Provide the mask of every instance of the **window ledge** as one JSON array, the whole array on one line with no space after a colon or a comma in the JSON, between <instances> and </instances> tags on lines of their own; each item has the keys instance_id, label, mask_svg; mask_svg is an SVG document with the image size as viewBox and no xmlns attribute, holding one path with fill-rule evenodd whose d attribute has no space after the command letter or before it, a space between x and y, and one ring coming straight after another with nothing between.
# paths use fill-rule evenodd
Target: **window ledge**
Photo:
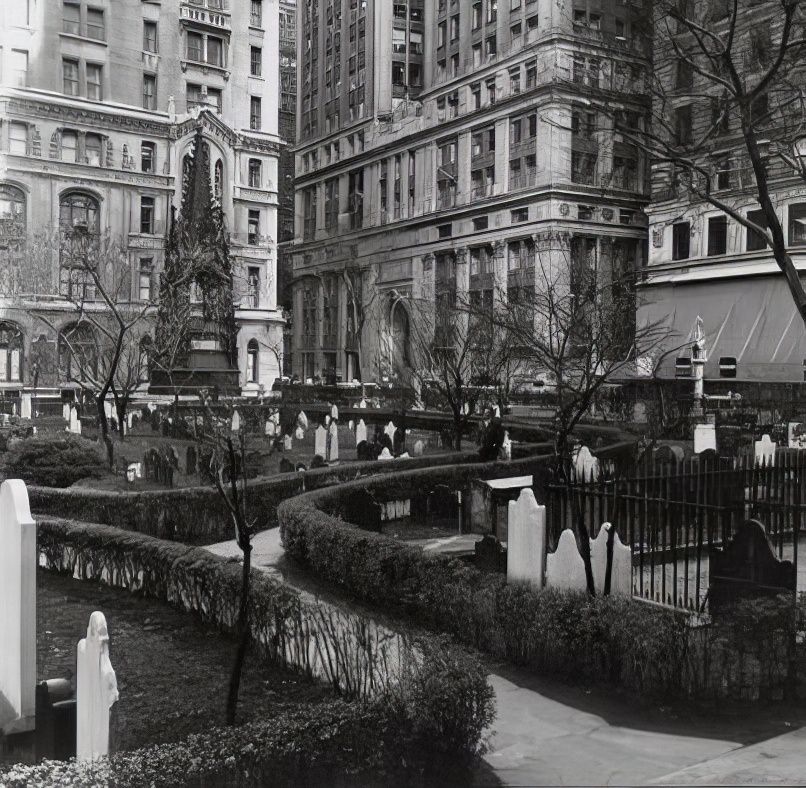
<instances>
[{"instance_id":1,"label":"window ledge","mask_svg":"<svg viewBox=\"0 0 806 788\"><path fill-rule=\"evenodd\" d=\"M59 36L66 39L97 44L104 47L108 47L108 42L102 39L98 39L78 34L73 34L60 31Z\"/></svg>"}]
</instances>

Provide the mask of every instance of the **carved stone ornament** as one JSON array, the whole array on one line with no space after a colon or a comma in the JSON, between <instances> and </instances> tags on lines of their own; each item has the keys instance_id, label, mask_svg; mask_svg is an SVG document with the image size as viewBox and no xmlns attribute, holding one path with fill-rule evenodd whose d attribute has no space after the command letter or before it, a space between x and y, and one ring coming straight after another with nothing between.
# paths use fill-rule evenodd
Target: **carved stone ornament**
<instances>
[{"instance_id":1,"label":"carved stone ornament","mask_svg":"<svg viewBox=\"0 0 806 788\"><path fill-rule=\"evenodd\" d=\"M612 220L614 213L611 208L602 208L602 216L604 220L608 221Z\"/></svg>"},{"instance_id":2,"label":"carved stone ornament","mask_svg":"<svg viewBox=\"0 0 806 788\"><path fill-rule=\"evenodd\" d=\"M422 268L423 272L427 272L431 271L434 259L434 254L428 253L422 256Z\"/></svg>"},{"instance_id":3,"label":"carved stone ornament","mask_svg":"<svg viewBox=\"0 0 806 788\"><path fill-rule=\"evenodd\" d=\"M467 248L463 247L457 249L455 253L455 259L457 264L465 264L467 261L467 257L468 253Z\"/></svg>"},{"instance_id":4,"label":"carved stone ornament","mask_svg":"<svg viewBox=\"0 0 806 788\"><path fill-rule=\"evenodd\" d=\"M560 214L563 216L568 216L570 211L570 206L566 203L562 203L560 206Z\"/></svg>"},{"instance_id":5,"label":"carved stone ornament","mask_svg":"<svg viewBox=\"0 0 806 788\"><path fill-rule=\"evenodd\" d=\"M652 240L654 248L662 248L664 241L664 227L657 227L652 229Z\"/></svg>"}]
</instances>

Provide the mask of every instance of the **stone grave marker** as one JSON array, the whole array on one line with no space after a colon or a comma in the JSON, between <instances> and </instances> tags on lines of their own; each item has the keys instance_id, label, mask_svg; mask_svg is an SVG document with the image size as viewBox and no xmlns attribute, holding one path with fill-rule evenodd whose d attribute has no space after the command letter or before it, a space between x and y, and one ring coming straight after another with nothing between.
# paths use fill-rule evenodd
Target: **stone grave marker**
<instances>
[{"instance_id":1,"label":"stone grave marker","mask_svg":"<svg viewBox=\"0 0 806 788\"><path fill-rule=\"evenodd\" d=\"M501 449L501 454L504 460L512 460L512 442L509 436L509 432L505 430L504 437Z\"/></svg>"},{"instance_id":2,"label":"stone grave marker","mask_svg":"<svg viewBox=\"0 0 806 788\"><path fill-rule=\"evenodd\" d=\"M570 529L564 529L561 535L555 552L548 554L546 561L546 586L572 591L587 591L587 581L584 562L579 552L574 534Z\"/></svg>"},{"instance_id":3,"label":"stone grave marker","mask_svg":"<svg viewBox=\"0 0 806 788\"><path fill-rule=\"evenodd\" d=\"M235 409L232 416L231 421L231 432L237 432L240 430L241 422L239 411Z\"/></svg>"},{"instance_id":4,"label":"stone grave marker","mask_svg":"<svg viewBox=\"0 0 806 788\"><path fill-rule=\"evenodd\" d=\"M350 419L348 423L348 428L351 432L355 430L355 424L354 420Z\"/></svg>"},{"instance_id":5,"label":"stone grave marker","mask_svg":"<svg viewBox=\"0 0 806 788\"><path fill-rule=\"evenodd\" d=\"M303 440L305 436L305 432L303 428L301 426L297 426L294 437L299 441Z\"/></svg>"},{"instance_id":6,"label":"stone grave marker","mask_svg":"<svg viewBox=\"0 0 806 788\"><path fill-rule=\"evenodd\" d=\"M595 539L591 541L591 564L596 592L600 595L605 592L608 562L608 542L612 535L612 554L610 578L610 596L631 596L631 586L632 554L630 548L622 544L618 534L612 528L611 523L603 523Z\"/></svg>"},{"instance_id":7,"label":"stone grave marker","mask_svg":"<svg viewBox=\"0 0 806 788\"><path fill-rule=\"evenodd\" d=\"M396 429L395 423L390 420L384 429L384 433L388 436L391 441L394 442L394 437Z\"/></svg>"},{"instance_id":8,"label":"stone grave marker","mask_svg":"<svg viewBox=\"0 0 806 788\"><path fill-rule=\"evenodd\" d=\"M574 457L574 469L577 477L586 481L593 479L598 479L599 473L599 463L597 457L596 459L587 447L583 445L577 451Z\"/></svg>"},{"instance_id":9,"label":"stone grave marker","mask_svg":"<svg viewBox=\"0 0 806 788\"><path fill-rule=\"evenodd\" d=\"M32 395L29 393L23 393L21 397L21 405L20 414L21 418L28 419L32 419Z\"/></svg>"},{"instance_id":10,"label":"stone grave marker","mask_svg":"<svg viewBox=\"0 0 806 788\"><path fill-rule=\"evenodd\" d=\"M119 698L115 672L109 658L109 637L105 616L98 610L91 614L86 636L78 644L76 666L76 760L91 760L105 756L109 753L109 716L111 707Z\"/></svg>"},{"instance_id":11,"label":"stone grave marker","mask_svg":"<svg viewBox=\"0 0 806 788\"><path fill-rule=\"evenodd\" d=\"M716 450L717 446L716 441L716 428L714 424L699 424L695 426L694 435L694 452L698 454L708 449Z\"/></svg>"},{"instance_id":12,"label":"stone grave marker","mask_svg":"<svg viewBox=\"0 0 806 788\"><path fill-rule=\"evenodd\" d=\"M359 404L359 408L364 409L368 408L367 404L366 399L362 398Z\"/></svg>"},{"instance_id":13,"label":"stone grave marker","mask_svg":"<svg viewBox=\"0 0 806 788\"><path fill-rule=\"evenodd\" d=\"M78 413L78 409L74 406L71 407L70 422L70 432L81 435L81 422Z\"/></svg>"},{"instance_id":14,"label":"stone grave marker","mask_svg":"<svg viewBox=\"0 0 806 788\"><path fill-rule=\"evenodd\" d=\"M367 441L367 428L365 423L363 419L360 419L356 427L356 444Z\"/></svg>"},{"instance_id":15,"label":"stone grave marker","mask_svg":"<svg viewBox=\"0 0 806 788\"><path fill-rule=\"evenodd\" d=\"M333 404L331 407L331 410L330 415L331 419L335 421L339 419L339 411L337 405Z\"/></svg>"},{"instance_id":16,"label":"stone grave marker","mask_svg":"<svg viewBox=\"0 0 806 788\"><path fill-rule=\"evenodd\" d=\"M71 406L69 402L64 402L62 411L64 421L69 423L71 418Z\"/></svg>"},{"instance_id":17,"label":"stone grave marker","mask_svg":"<svg viewBox=\"0 0 806 788\"><path fill-rule=\"evenodd\" d=\"M270 419L265 422L264 433L266 437L275 437L276 430L276 426L274 422Z\"/></svg>"},{"instance_id":18,"label":"stone grave marker","mask_svg":"<svg viewBox=\"0 0 806 788\"><path fill-rule=\"evenodd\" d=\"M307 417L304 411L300 411L297 417L297 423L302 430L304 431L308 429L309 425Z\"/></svg>"},{"instance_id":19,"label":"stone grave marker","mask_svg":"<svg viewBox=\"0 0 806 788\"><path fill-rule=\"evenodd\" d=\"M537 588L543 587L546 555L546 508L537 504L533 491L528 488L522 490L517 500L508 503L507 560L507 583L521 582L529 584Z\"/></svg>"},{"instance_id":20,"label":"stone grave marker","mask_svg":"<svg viewBox=\"0 0 806 788\"><path fill-rule=\"evenodd\" d=\"M314 453L324 459L327 454L327 430L320 424L315 431L315 446Z\"/></svg>"},{"instance_id":21,"label":"stone grave marker","mask_svg":"<svg viewBox=\"0 0 806 788\"><path fill-rule=\"evenodd\" d=\"M417 440L414 445L412 452L414 457L419 457L423 456L424 452L424 445L422 440Z\"/></svg>"},{"instance_id":22,"label":"stone grave marker","mask_svg":"<svg viewBox=\"0 0 806 788\"><path fill-rule=\"evenodd\" d=\"M20 480L5 480L0 486L0 593L2 600L0 607L0 728L6 734L34 730L36 669L37 658L36 645L36 526L31 516L26 485Z\"/></svg>"},{"instance_id":23,"label":"stone grave marker","mask_svg":"<svg viewBox=\"0 0 806 788\"><path fill-rule=\"evenodd\" d=\"M388 447L384 447L379 456L378 455L378 460L388 461L389 460L393 460L394 458Z\"/></svg>"},{"instance_id":24,"label":"stone grave marker","mask_svg":"<svg viewBox=\"0 0 806 788\"><path fill-rule=\"evenodd\" d=\"M339 460L338 426L336 421L332 421L330 425L328 439L328 454L327 458L328 462L334 462Z\"/></svg>"},{"instance_id":25,"label":"stone grave marker","mask_svg":"<svg viewBox=\"0 0 806 788\"><path fill-rule=\"evenodd\" d=\"M760 440L754 442L755 461L759 464L763 463L769 466L775 466L775 456L776 446L775 442L771 439L769 434L764 434Z\"/></svg>"},{"instance_id":26,"label":"stone grave marker","mask_svg":"<svg viewBox=\"0 0 806 788\"><path fill-rule=\"evenodd\" d=\"M284 447L284 451L291 451L293 448L293 438L289 435L285 435L283 439Z\"/></svg>"}]
</instances>

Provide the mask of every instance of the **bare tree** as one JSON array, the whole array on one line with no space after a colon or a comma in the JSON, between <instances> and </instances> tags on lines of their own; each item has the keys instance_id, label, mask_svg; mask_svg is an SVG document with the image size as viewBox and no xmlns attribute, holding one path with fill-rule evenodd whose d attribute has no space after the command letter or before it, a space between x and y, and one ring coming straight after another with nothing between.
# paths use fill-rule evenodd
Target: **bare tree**
<instances>
[{"instance_id":1,"label":"bare tree","mask_svg":"<svg viewBox=\"0 0 806 788\"><path fill-rule=\"evenodd\" d=\"M785 232L776 210L775 189L795 177L806 178L806 92L803 87L804 5L800 0L780 0L759 5L755 0L714 0L708 3L691 0L660 0L653 5L652 18L656 67L649 84L651 117L643 130L634 113L613 112L612 104L594 100L593 105L603 116L614 116L616 133L648 154L652 161L655 196L673 198L686 193L715 207L746 229L759 248L768 247L787 284L794 304L806 324L806 292L789 253ZM750 214L741 209L749 193L758 201L759 210Z\"/></svg>"}]
</instances>

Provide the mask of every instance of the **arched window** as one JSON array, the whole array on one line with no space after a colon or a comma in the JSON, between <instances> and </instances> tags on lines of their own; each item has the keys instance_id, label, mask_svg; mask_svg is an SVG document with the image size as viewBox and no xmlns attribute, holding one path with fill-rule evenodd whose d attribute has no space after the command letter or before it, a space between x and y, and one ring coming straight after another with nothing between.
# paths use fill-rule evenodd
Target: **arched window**
<instances>
[{"instance_id":1,"label":"arched window","mask_svg":"<svg viewBox=\"0 0 806 788\"><path fill-rule=\"evenodd\" d=\"M259 383L259 346L257 340L251 339L247 346L247 383Z\"/></svg>"},{"instance_id":2,"label":"arched window","mask_svg":"<svg viewBox=\"0 0 806 788\"><path fill-rule=\"evenodd\" d=\"M150 380L150 360L153 349L153 345L151 337L146 334L139 340L139 359L138 380L145 382Z\"/></svg>"},{"instance_id":3,"label":"arched window","mask_svg":"<svg viewBox=\"0 0 806 788\"><path fill-rule=\"evenodd\" d=\"M98 375L98 349L92 329L84 323L67 327L60 333L58 346L60 375L67 381L86 381Z\"/></svg>"},{"instance_id":4,"label":"arched window","mask_svg":"<svg viewBox=\"0 0 806 788\"><path fill-rule=\"evenodd\" d=\"M223 163L221 159L217 159L214 168L214 194L215 202L219 205L221 205L223 201Z\"/></svg>"},{"instance_id":5,"label":"arched window","mask_svg":"<svg viewBox=\"0 0 806 788\"><path fill-rule=\"evenodd\" d=\"M60 295L74 301L94 301L96 296L94 282L90 273L87 269L88 240L99 234L100 228L100 210L98 201L90 195L79 192L69 192L62 195L60 202L59 225L61 234L60 255Z\"/></svg>"},{"instance_id":6,"label":"arched window","mask_svg":"<svg viewBox=\"0 0 806 788\"><path fill-rule=\"evenodd\" d=\"M98 234L100 226L100 211L98 201L92 196L78 192L70 192L62 195L60 202L59 222L60 230L65 233L81 228L92 234Z\"/></svg>"},{"instance_id":7,"label":"arched window","mask_svg":"<svg viewBox=\"0 0 806 788\"><path fill-rule=\"evenodd\" d=\"M17 237L24 236L26 227L26 202L24 192L19 188L5 184L0 184L0 237Z\"/></svg>"},{"instance_id":8,"label":"arched window","mask_svg":"<svg viewBox=\"0 0 806 788\"><path fill-rule=\"evenodd\" d=\"M18 382L22 380L23 335L20 329L14 324L7 322L0 322L0 382Z\"/></svg>"}]
</instances>

